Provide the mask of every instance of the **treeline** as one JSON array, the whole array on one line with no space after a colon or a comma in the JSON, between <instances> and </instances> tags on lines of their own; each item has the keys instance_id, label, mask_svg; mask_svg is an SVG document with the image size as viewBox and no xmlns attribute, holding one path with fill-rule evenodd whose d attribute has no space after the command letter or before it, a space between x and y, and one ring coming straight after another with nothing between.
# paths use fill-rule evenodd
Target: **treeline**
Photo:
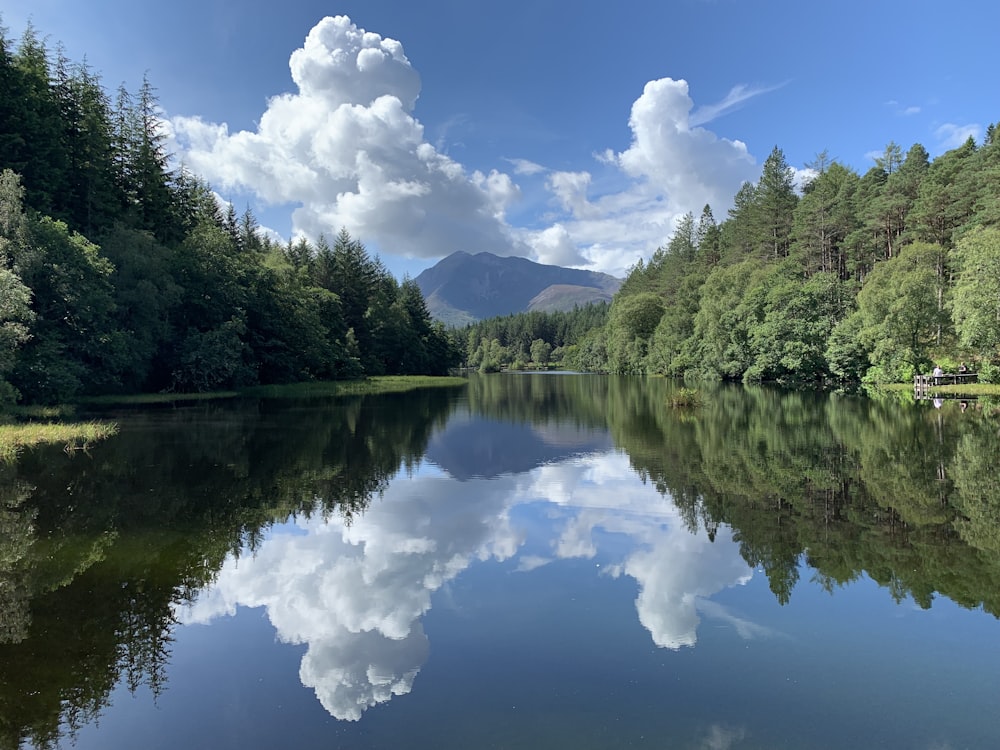
<instances>
[{"instance_id":1,"label":"treeline","mask_svg":"<svg viewBox=\"0 0 1000 750\"><path fill-rule=\"evenodd\" d=\"M477 368L484 372L494 372L507 365L519 370L530 363L542 367L562 361L568 348L578 342L590 331L606 324L609 306L606 302L574 307L572 311L531 311L492 318L470 324L454 333L454 337L464 348L466 366Z\"/></svg>"},{"instance_id":2,"label":"treeline","mask_svg":"<svg viewBox=\"0 0 1000 750\"><path fill-rule=\"evenodd\" d=\"M60 50L54 57L30 27L15 47L0 28L0 402L61 402L85 395L169 390L200 391L264 384L382 374L442 374L460 358L441 326L433 325L418 287L410 279L399 284L377 258L370 257L361 243L343 231L333 241L277 243L261 232L252 213L221 206L208 185L185 170L172 168L153 86L146 80L135 96L122 87L112 99L87 65L69 62Z\"/></svg>"},{"instance_id":3,"label":"treeline","mask_svg":"<svg viewBox=\"0 0 1000 750\"><path fill-rule=\"evenodd\" d=\"M1000 151L992 124L980 146L972 139L932 160L919 143L905 154L892 142L864 176L821 153L810 167L815 174L798 193L793 183L794 173L777 146L765 162L759 182L743 184L725 221L717 223L708 205L697 219L690 213L682 218L667 245L633 268L612 304L607 325L592 331L567 353L567 364L580 369L621 373L658 373L734 380L810 384L905 381L937 362L950 369L963 360L973 361L985 379L996 379L1000 334Z\"/></svg>"}]
</instances>

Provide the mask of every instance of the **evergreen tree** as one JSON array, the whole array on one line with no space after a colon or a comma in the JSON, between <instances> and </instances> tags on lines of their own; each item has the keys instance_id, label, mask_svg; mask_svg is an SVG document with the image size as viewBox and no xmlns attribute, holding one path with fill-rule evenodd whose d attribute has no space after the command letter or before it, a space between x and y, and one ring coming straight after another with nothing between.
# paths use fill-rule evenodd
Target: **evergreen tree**
<instances>
[{"instance_id":1,"label":"evergreen tree","mask_svg":"<svg viewBox=\"0 0 1000 750\"><path fill-rule=\"evenodd\" d=\"M762 174L758 182L755 194L753 222L755 244L764 257L779 258L788 255L793 218L793 212L797 202L793 181L794 171L789 167L781 150L776 145L764 163Z\"/></svg>"}]
</instances>

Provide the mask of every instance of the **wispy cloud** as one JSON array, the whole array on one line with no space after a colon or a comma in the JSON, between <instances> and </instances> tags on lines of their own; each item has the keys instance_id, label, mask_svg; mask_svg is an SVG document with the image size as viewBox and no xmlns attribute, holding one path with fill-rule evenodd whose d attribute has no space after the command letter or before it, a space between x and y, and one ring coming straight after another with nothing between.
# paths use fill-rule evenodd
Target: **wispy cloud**
<instances>
[{"instance_id":1,"label":"wispy cloud","mask_svg":"<svg viewBox=\"0 0 1000 750\"><path fill-rule=\"evenodd\" d=\"M752 86L744 84L739 84L733 87L721 101L716 103L698 107L690 116L689 124L693 127L703 125L738 108L747 101L758 96L778 89L784 86L788 82L770 86Z\"/></svg>"},{"instance_id":2,"label":"wispy cloud","mask_svg":"<svg viewBox=\"0 0 1000 750\"><path fill-rule=\"evenodd\" d=\"M513 158L509 158L505 160L513 166L515 174L522 175L535 175L548 171L546 167L526 159Z\"/></svg>"},{"instance_id":3,"label":"wispy cloud","mask_svg":"<svg viewBox=\"0 0 1000 750\"><path fill-rule=\"evenodd\" d=\"M946 123L935 129L935 135L938 139L940 146L945 149L951 149L959 147L970 137L978 141L982 135L983 129L979 124L973 123L962 125L951 123Z\"/></svg>"},{"instance_id":4,"label":"wispy cloud","mask_svg":"<svg viewBox=\"0 0 1000 750\"><path fill-rule=\"evenodd\" d=\"M912 116L920 113L923 109L919 106L913 105L904 105L896 100L889 100L885 102L885 106L889 107L897 116Z\"/></svg>"}]
</instances>

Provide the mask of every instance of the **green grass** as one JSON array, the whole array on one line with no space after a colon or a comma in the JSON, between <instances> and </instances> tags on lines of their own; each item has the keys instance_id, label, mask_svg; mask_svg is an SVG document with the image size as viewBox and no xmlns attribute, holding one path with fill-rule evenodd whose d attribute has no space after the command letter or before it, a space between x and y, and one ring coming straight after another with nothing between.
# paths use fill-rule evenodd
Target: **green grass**
<instances>
[{"instance_id":1,"label":"green grass","mask_svg":"<svg viewBox=\"0 0 1000 750\"><path fill-rule=\"evenodd\" d=\"M973 396L1000 396L1000 384L972 383L967 384L932 386L927 388L927 392L940 393L946 393Z\"/></svg>"},{"instance_id":2,"label":"green grass","mask_svg":"<svg viewBox=\"0 0 1000 750\"><path fill-rule=\"evenodd\" d=\"M1000 397L1000 384L974 383L952 384L927 387L926 393L930 395L939 394L950 394L956 396L981 397ZM904 400L914 393L914 385L910 383L893 383L867 387L866 391L871 395L876 397L880 395L890 395Z\"/></svg>"},{"instance_id":3,"label":"green grass","mask_svg":"<svg viewBox=\"0 0 1000 750\"><path fill-rule=\"evenodd\" d=\"M83 398L78 403L90 405L136 405L170 403L185 401L198 401L233 398L241 394L235 391L219 391L204 393L178 393L174 392L125 395L112 395Z\"/></svg>"},{"instance_id":4,"label":"green grass","mask_svg":"<svg viewBox=\"0 0 1000 750\"><path fill-rule=\"evenodd\" d=\"M86 449L93 443L118 433L118 424L96 422L76 423L29 422L17 424L0 424L0 462L13 462L23 449L45 444L63 443L67 451L82 449Z\"/></svg>"},{"instance_id":5,"label":"green grass","mask_svg":"<svg viewBox=\"0 0 1000 750\"><path fill-rule=\"evenodd\" d=\"M466 378L446 376L378 376L361 380L312 382L284 385L254 387L241 392L242 395L272 398L284 398L392 393L402 392L429 387L454 387L467 385Z\"/></svg>"}]
</instances>

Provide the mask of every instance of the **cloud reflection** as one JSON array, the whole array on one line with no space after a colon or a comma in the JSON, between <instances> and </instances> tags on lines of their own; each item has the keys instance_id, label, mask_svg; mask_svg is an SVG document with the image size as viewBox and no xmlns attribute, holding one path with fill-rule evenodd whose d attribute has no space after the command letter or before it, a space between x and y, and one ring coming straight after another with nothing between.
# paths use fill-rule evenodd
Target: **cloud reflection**
<instances>
[{"instance_id":1,"label":"cloud reflection","mask_svg":"<svg viewBox=\"0 0 1000 750\"><path fill-rule=\"evenodd\" d=\"M178 616L185 623L202 623L236 611L237 606L264 607L281 641L308 645L299 671L303 684L313 688L325 709L337 719L358 720L365 709L409 692L430 648L419 619L431 606L433 594L476 561L517 559L516 569L526 572L561 559L611 557L603 571L633 577L640 586L635 608L656 645L673 649L696 644L699 611L734 626L744 638L765 632L706 600L726 587L746 583L752 574L731 538L721 529L714 542L685 530L671 502L637 479L624 455L609 451L535 469L525 474L460 482L447 477L417 474L396 479L377 503L347 526L341 518L302 520L266 539L254 557L228 561L215 584ZM528 526L544 539L532 539L511 519L514 511L543 517ZM615 536L619 557L601 547L608 534ZM547 556L527 550L540 544L549 548Z\"/></svg>"}]
</instances>

